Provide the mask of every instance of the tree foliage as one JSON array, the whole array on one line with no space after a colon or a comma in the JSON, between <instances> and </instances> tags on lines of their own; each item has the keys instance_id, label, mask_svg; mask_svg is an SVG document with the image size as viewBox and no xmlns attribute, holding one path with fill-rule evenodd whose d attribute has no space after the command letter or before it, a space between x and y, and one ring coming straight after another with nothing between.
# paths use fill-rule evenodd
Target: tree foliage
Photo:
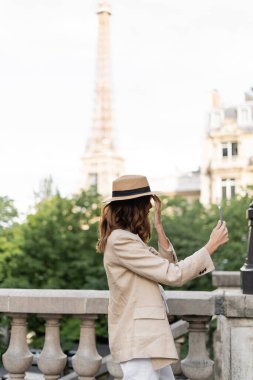
<instances>
[{"instance_id":1,"label":"tree foliage","mask_svg":"<svg viewBox=\"0 0 253 380\"><path fill-rule=\"evenodd\" d=\"M2 282L2 286L7 286L29 288L50 288L73 289L102 289L106 288L106 280L103 269L102 256L95 251L95 247L97 240L97 229L100 212L99 206L100 198L92 193L86 192L83 192L70 198L61 197L59 193L48 199L43 200L37 204L35 213L27 216L27 221L20 226L20 233L21 237L17 243L18 249L17 254L13 254L12 258L15 263L12 267L12 278L11 285L7 275Z\"/></svg>"},{"instance_id":2,"label":"tree foliage","mask_svg":"<svg viewBox=\"0 0 253 380\"><path fill-rule=\"evenodd\" d=\"M2 197L0 195L0 233L2 229L11 225L14 221L18 214L17 210L14 205L13 200L6 196Z\"/></svg>"},{"instance_id":3,"label":"tree foliage","mask_svg":"<svg viewBox=\"0 0 253 380\"><path fill-rule=\"evenodd\" d=\"M0 197L0 282L3 288L5 283L9 283L12 287L12 281L11 281L13 270L16 265L14 258L20 253L19 247L20 237L20 230L19 226L15 221L18 215L17 209L15 207L13 202L10 198L6 197Z\"/></svg>"},{"instance_id":4,"label":"tree foliage","mask_svg":"<svg viewBox=\"0 0 253 380\"><path fill-rule=\"evenodd\" d=\"M28 215L26 221L20 224L14 223L17 213L12 201L6 197L0 198L0 279L2 287L32 288L91 289L107 289L107 284L103 264L103 256L95 252L101 204L101 197L91 190L68 197L62 197L59 192L43 197L36 206L33 214ZM218 219L218 212L216 204L206 208L199 202L188 203L185 199L177 197L171 199L163 195L162 200L162 216L166 234L171 240L176 250L179 259L183 259L203 246L207 241L211 231ZM248 224L246 218L246 212L251 200L249 195L242 196L223 203L223 216L228 226L230 240L227 244L220 248L213 257L217 270L239 270L244 263L247 251ZM210 276L206 275L186 285L186 289L211 289ZM150 245L157 246L156 235L154 231Z\"/></svg>"}]
</instances>

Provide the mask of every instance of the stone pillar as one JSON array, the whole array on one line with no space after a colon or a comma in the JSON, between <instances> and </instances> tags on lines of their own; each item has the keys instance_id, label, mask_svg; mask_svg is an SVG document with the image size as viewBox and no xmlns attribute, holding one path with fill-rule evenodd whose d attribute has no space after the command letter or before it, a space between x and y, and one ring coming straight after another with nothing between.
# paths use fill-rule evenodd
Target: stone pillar
<instances>
[{"instance_id":1,"label":"stone pillar","mask_svg":"<svg viewBox=\"0 0 253 380\"><path fill-rule=\"evenodd\" d=\"M177 351L179 359L177 362L171 365L174 375L180 375L182 374L181 363L181 348L184 342L185 342L185 338L183 337L184 336L180 337L175 340L175 344Z\"/></svg>"},{"instance_id":2,"label":"stone pillar","mask_svg":"<svg viewBox=\"0 0 253 380\"><path fill-rule=\"evenodd\" d=\"M41 317L47 320L46 321L45 339L44 346L39 358L38 362L38 366L41 372L43 373L45 380L55 380L59 379L61 373L66 365L67 357L62 351L60 343L59 328L59 315L45 315Z\"/></svg>"},{"instance_id":3,"label":"stone pillar","mask_svg":"<svg viewBox=\"0 0 253 380\"><path fill-rule=\"evenodd\" d=\"M4 353L2 358L4 367L9 374L10 380L25 380L25 373L29 368L32 364L33 356L29 350L27 345L26 336L27 332L26 325L26 314L21 314L19 315L12 315L12 323L10 341L9 346L6 352Z\"/></svg>"},{"instance_id":4,"label":"stone pillar","mask_svg":"<svg viewBox=\"0 0 253 380\"><path fill-rule=\"evenodd\" d=\"M213 372L213 368L214 362L208 358L208 354L206 348L206 334L208 330L207 324L211 318L210 316L184 316L183 319L189 322L189 349L187 357L181 361L181 366L183 374L190 380L209 380Z\"/></svg>"},{"instance_id":5,"label":"stone pillar","mask_svg":"<svg viewBox=\"0 0 253 380\"><path fill-rule=\"evenodd\" d=\"M96 349L95 334L95 329L94 322L97 318L97 315L84 315L82 318L80 337L78 350L72 359L72 364L74 369L78 376L78 380L93 380L95 375L99 369L101 365L102 359L98 353Z\"/></svg>"},{"instance_id":6,"label":"stone pillar","mask_svg":"<svg viewBox=\"0 0 253 380\"><path fill-rule=\"evenodd\" d=\"M109 373L109 374L113 376L114 380L122 380L123 378L123 373L119 364L112 361L112 359L111 359L107 361L106 366Z\"/></svg>"},{"instance_id":7,"label":"stone pillar","mask_svg":"<svg viewBox=\"0 0 253 380\"><path fill-rule=\"evenodd\" d=\"M253 313L253 299L251 302L251 314L248 318L228 317L222 315L218 316L218 329L219 335L218 348L216 341L215 358L215 380L244 380L253 379ZM239 304L238 299L236 304ZM252 298L252 296L247 296ZM245 300L243 300L246 304Z\"/></svg>"}]
</instances>

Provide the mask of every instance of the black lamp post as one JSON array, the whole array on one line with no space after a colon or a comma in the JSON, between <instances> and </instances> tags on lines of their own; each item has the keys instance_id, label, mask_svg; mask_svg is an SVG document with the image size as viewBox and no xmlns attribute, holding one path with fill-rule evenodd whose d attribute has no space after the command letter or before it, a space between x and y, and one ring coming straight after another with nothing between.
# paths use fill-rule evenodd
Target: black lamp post
<instances>
[{"instance_id":1,"label":"black lamp post","mask_svg":"<svg viewBox=\"0 0 253 380\"><path fill-rule=\"evenodd\" d=\"M249 205L248 211L249 227L248 248L248 255L246 259L245 263L241 269L241 287L244 295L245 294L253 294L253 202Z\"/></svg>"}]
</instances>

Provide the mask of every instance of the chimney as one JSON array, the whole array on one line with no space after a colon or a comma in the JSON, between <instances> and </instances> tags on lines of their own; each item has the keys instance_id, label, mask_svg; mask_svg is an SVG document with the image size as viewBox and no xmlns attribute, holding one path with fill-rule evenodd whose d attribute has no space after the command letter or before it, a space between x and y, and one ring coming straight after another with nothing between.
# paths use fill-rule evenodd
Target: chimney
<instances>
[{"instance_id":1,"label":"chimney","mask_svg":"<svg viewBox=\"0 0 253 380\"><path fill-rule=\"evenodd\" d=\"M219 92L217 89L213 89L211 95L211 101L212 105L211 103L212 108L220 108L221 106L221 100Z\"/></svg>"}]
</instances>

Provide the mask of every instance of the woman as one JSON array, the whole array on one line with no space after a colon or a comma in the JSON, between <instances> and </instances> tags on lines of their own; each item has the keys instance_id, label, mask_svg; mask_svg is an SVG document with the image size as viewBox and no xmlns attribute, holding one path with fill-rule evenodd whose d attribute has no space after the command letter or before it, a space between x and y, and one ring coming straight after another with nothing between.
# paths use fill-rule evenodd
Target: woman
<instances>
[{"instance_id":1,"label":"woman","mask_svg":"<svg viewBox=\"0 0 253 380\"><path fill-rule=\"evenodd\" d=\"M225 223L219 222L212 232L209 240L205 246L184 260L178 261L172 245L165 235L161 220L161 204L159 198L151 191L146 176L129 175L120 177L113 182L112 198L108 200L102 212L100 226L100 239L97 246L98 251L104 252L104 264L107 276L110 293L108 313L109 343L112 356L115 361L120 363L124 375L123 380L169 380L174 379L170 364L177 361L178 357L166 314L166 308L160 290L159 284L179 286L196 277L212 271L214 267L211 256L218 247L228 241L228 235ZM159 251L146 245L150 237L149 211L152 206L151 197L155 202L155 219L154 224L158 238Z\"/></svg>"}]
</instances>

